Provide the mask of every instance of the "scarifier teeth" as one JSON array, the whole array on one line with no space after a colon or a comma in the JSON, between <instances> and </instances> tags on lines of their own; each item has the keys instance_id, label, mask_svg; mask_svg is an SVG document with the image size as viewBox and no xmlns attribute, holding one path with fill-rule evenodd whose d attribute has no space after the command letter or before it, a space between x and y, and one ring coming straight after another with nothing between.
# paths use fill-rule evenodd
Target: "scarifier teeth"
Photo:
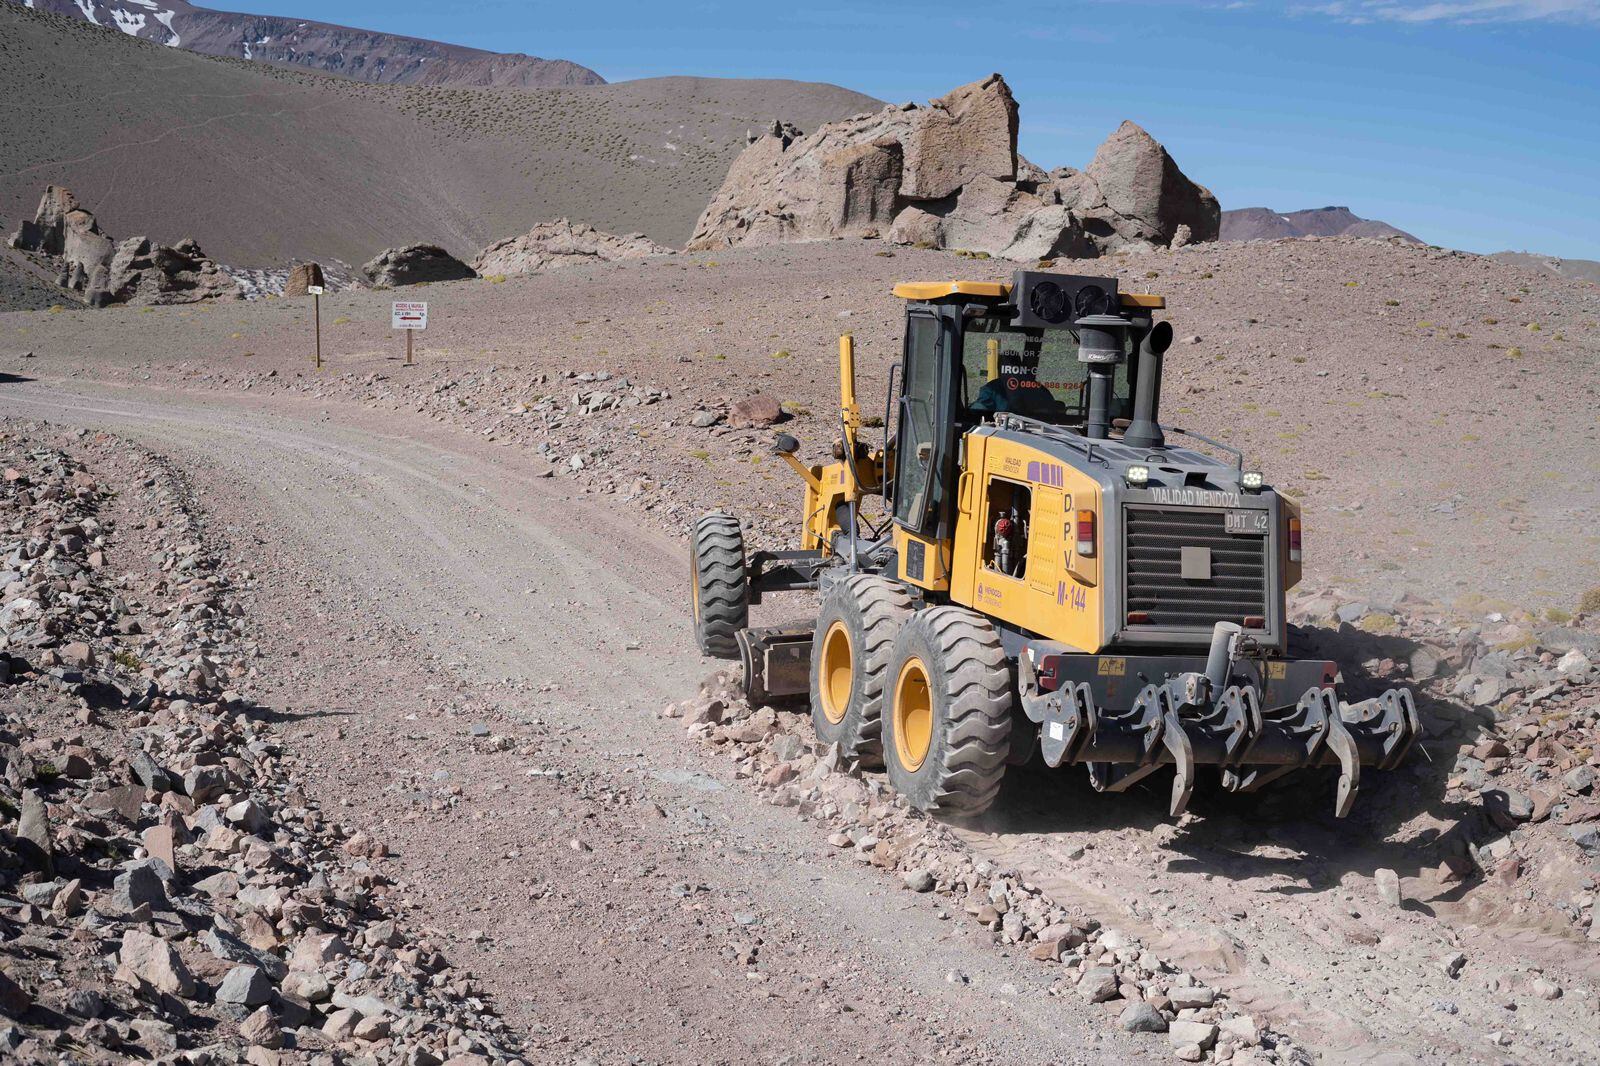
<instances>
[{"instance_id":1,"label":"scarifier teeth","mask_svg":"<svg viewBox=\"0 0 1600 1066\"><path fill-rule=\"evenodd\" d=\"M1228 791L1251 792L1298 769L1335 765L1339 771L1334 815L1347 817L1360 790L1362 764L1388 770L1399 765L1419 733L1419 721L1412 693L1399 687L1354 705L1341 702L1331 687L1310 687L1294 705L1263 711L1258 691L1250 686L1228 686L1212 704L1187 702L1183 678L1143 687L1130 709L1112 712L1096 706L1088 683L1073 684L1051 693L1036 694L1026 700L1027 715L1041 723L1041 753L1049 766L1085 762L1095 790L1121 792L1169 763L1175 768L1169 808L1173 818L1183 814L1191 797L1198 765L1218 765L1222 770L1222 783Z\"/></svg>"}]
</instances>

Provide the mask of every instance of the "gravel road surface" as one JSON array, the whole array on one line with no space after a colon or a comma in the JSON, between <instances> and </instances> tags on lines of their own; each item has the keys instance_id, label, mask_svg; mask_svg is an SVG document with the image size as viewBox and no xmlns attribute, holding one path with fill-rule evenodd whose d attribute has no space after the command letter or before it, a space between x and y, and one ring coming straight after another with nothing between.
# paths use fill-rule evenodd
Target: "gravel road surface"
<instances>
[{"instance_id":1,"label":"gravel road surface","mask_svg":"<svg viewBox=\"0 0 1600 1066\"><path fill-rule=\"evenodd\" d=\"M726 763L702 755L655 711L693 685L711 664L693 658L681 598L682 549L658 532L506 464L505 454L439 427L311 401L236 400L207 394L40 382L7 385L0 414L112 430L182 459L224 539L258 567L264 660L258 672L266 704L293 722L288 739L312 768L309 784L399 854L394 869L424 924L441 930L532 1041L555 1060L698 1062L908 1061L1171 1061L1166 1049L1117 1032L1095 1008L1047 994L1048 982L861 864L835 858L809 826L741 791Z\"/></svg>"}]
</instances>

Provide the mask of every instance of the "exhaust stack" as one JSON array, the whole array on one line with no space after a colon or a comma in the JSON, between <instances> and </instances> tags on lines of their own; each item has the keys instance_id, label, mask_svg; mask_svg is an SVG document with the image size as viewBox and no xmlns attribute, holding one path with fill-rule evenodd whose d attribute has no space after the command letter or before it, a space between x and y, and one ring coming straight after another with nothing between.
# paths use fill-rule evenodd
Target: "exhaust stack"
<instances>
[{"instance_id":1,"label":"exhaust stack","mask_svg":"<svg viewBox=\"0 0 1600 1066\"><path fill-rule=\"evenodd\" d=\"M1163 430L1157 420L1158 416L1163 359L1164 353L1172 344L1173 332L1170 323L1162 322L1155 325L1145 336L1139 348L1135 396L1131 422L1124 434L1124 443L1136 448L1162 448L1165 443Z\"/></svg>"}]
</instances>

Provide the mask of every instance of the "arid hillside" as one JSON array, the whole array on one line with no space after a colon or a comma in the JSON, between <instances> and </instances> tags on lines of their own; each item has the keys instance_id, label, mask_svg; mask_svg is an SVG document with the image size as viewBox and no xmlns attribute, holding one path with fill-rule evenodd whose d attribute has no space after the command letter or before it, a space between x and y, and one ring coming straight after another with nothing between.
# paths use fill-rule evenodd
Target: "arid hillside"
<instances>
[{"instance_id":1,"label":"arid hillside","mask_svg":"<svg viewBox=\"0 0 1600 1066\"><path fill-rule=\"evenodd\" d=\"M538 222L565 215L617 233L640 231L666 244L681 244L751 131L780 118L806 126L878 106L876 100L841 88L811 83L674 78L560 89L475 89L373 84L198 55L8 3L0 6L0 84L8 103L0 112L0 225L9 233L21 218L31 218L44 186L53 183L69 186L113 234L195 238L217 259L231 266L274 266L296 256L359 263L385 247L416 240L439 243L468 258L492 241L525 232Z\"/></svg>"}]
</instances>

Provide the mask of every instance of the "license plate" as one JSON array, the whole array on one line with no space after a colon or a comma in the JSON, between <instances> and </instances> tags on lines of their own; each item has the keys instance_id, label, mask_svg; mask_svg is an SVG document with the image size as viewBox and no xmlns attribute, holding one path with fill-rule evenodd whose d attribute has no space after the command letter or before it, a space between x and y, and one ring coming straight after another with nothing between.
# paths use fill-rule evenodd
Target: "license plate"
<instances>
[{"instance_id":1,"label":"license plate","mask_svg":"<svg viewBox=\"0 0 1600 1066\"><path fill-rule=\"evenodd\" d=\"M1228 510L1225 514L1225 529L1228 534L1243 535L1265 535L1269 532L1270 512L1263 510L1241 510Z\"/></svg>"}]
</instances>

